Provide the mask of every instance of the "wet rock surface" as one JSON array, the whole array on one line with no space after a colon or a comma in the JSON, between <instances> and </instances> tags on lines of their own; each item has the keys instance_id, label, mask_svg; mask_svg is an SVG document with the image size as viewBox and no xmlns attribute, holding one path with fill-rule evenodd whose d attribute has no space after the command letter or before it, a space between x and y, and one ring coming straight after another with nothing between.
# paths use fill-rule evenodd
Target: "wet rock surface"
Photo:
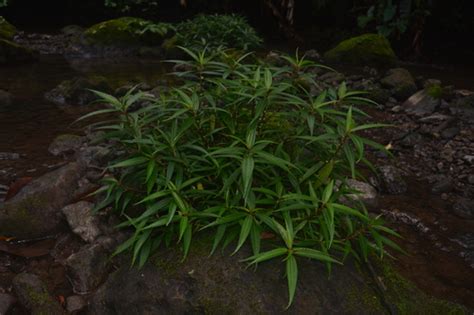
<instances>
[{"instance_id":1,"label":"wet rock surface","mask_svg":"<svg viewBox=\"0 0 474 315\"><path fill-rule=\"evenodd\" d=\"M84 201L77 202L79 203L66 206L62 210L71 229L73 233L74 233L80 237L86 242L92 243L97 237L101 235L100 224L98 216L94 215L93 212L94 204Z\"/></svg>"},{"instance_id":2,"label":"wet rock surface","mask_svg":"<svg viewBox=\"0 0 474 315\"><path fill-rule=\"evenodd\" d=\"M32 181L24 187L12 198L0 206L0 229L4 234L13 236L19 239L26 238L35 238L42 237L54 234L60 231L64 228L64 222L61 216L60 209L72 201L77 197L76 192L78 186L77 182L83 171L81 167L76 163L71 163Z\"/></svg>"},{"instance_id":3,"label":"wet rock surface","mask_svg":"<svg viewBox=\"0 0 474 315\"><path fill-rule=\"evenodd\" d=\"M32 274L23 273L16 276L13 281L13 286L16 294L19 300L33 315L48 314L54 315L67 314L60 305L48 291L44 283L36 276Z\"/></svg>"}]
</instances>

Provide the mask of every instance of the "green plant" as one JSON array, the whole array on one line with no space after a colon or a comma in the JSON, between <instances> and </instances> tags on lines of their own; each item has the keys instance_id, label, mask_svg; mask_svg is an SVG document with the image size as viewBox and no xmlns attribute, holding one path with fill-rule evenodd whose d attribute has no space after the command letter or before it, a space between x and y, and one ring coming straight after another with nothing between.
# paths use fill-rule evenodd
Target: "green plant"
<instances>
[{"instance_id":1,"label":"green plant","mask_svg":"<svg viewBox=\"0 0 474 315\"><path fill-rule=\"evenodd\" d=\"M366 14L358 17L358 26L363 29L367 28L368 25L373 24L378 33L386 37L398 37L406 32L412 21L417 17L430 15L427 9L431 4L431 0L403 0L396 4L391 0L384 0L382 1L377 1L374 5L370 6Z\"/></svg>"},{"instance_id":2,"label":"green plant","mask_svg":"<svg viewBox=\"0 0 474 315\"><path fill-rule=\"evenodd\" d=\"M256 32L247 22L244 17L235 14L225 15L205 15L201 14L190 20L178 24L177 27L178 44L184 46L198 50L200 50L206 47L213 49L218 47L244 49L245 50L257 48L261 45L262 39L258 36Z\"/></svg>"},{"instance_id":3,"label":"green plant","mask_svg":"<svg viewBox=\"0 0 474 315\"><path fill-rule=\"evenodd\" d=\"M120 99L100 92L96 92L108 107L82 117L116 114L116 121L100 123L95 127L106 131L106 139L114 141L123 153L108 167L110 175L104 178L104 185L97 193L104 196L97 209L112 206L124 221L118 227L133 229L134 235L117 249L116 253L131 251L133 264L143 265L153 251L162 245L181 243L186 258L194 234L211 230L214 238L211 254L223 243L223 248L234 242L234 253L248 243L254 254L245 260L252 265L279 257L286 262L290 306L294 298L298 275L297 260L307 258L322 261L330 268L332 263L340 263L350 254L363 262L373 250L382 257L385 245L399 247L383 234L398 235L385 226L379 217L370 216L362 205L354 203L350 206L340 202L343 196L347 201L355 191L346 185L346 178L359 176L356 168L359 163L370 164L363 155L366 145L384 150L381 146L359 135L361 131L382 126L377 124L357 125L356 118L364 114L356 105L371 102L361 97L362 92L349 91L344 83L313 97L299 81L301 76L308 76L308 70L318 65L303 59L286 57L288 66L277 67L262 63L248 63L249 54L230 60L227 51L200 52L184 49L192 57L187 61L175 61L190 70L178 74L184 84L157 99L132 90ZM145 97L151 104L133 112L134 104ZM262 240L262 235L272 235L271 239Z\"/></svg>"}]
</instances>

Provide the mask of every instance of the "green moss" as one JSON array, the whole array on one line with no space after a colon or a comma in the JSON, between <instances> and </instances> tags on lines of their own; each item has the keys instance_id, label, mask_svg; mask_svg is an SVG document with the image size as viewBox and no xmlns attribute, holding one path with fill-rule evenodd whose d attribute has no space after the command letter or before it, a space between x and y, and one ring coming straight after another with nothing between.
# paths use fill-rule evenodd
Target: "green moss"
<instances>
[{"instance_id":1,"label":"green moss","mask_svg":"<svg viewBox=\"0 0 474 315\"><path fill-rule=\"evenodd\" d=\"M121 18L115 19L102 22L91 27L84 32L84 37L86 44L94 45L113 46L127 46L131 45L136 46L147 45L154 46L158 46L168 37L172 34L173 28L170 24L162 23L155 23L143 19L130 17L123 17Z\"/></svg>"},{"instance_id":2,"label":"green moss","mask_svg":"<svg viewBox=\"0 0 474 315\"><path fill-rule=\"evenodd\" d=\"M466 310L462 306L446 301L434 298L422 292L412 283L398 274L388 262L378 267L382 274L382 280L387 289L385 295L387 302L395 306L399 315L425 315L459 315L466 314Z\"/></svg>"},{"instance_id":3,"label":"green moss","mask_svg":"<svg viewBox=\"0 0 474 315\"><path fill-rule=\"evenodd\" d=\"M0 17L0 39L3 39L12 40L14 36L17 32L17 29L11 24L7 21L1 16Z\"/></svg>"},{"instance_id":4,"label":"green moss","mask_svg":"<svg viewBox=\"0 0 474 315\"><path fill-rule=\"evenodd\" d=\"M334 48L325 53L325 58L330 62L335 62L355 64L364 65L368 64L386 66L391 66L396 64L397 58L388 40L383 36L375 34L366 34L343 41Z\"/></svg>"}]
</instances>

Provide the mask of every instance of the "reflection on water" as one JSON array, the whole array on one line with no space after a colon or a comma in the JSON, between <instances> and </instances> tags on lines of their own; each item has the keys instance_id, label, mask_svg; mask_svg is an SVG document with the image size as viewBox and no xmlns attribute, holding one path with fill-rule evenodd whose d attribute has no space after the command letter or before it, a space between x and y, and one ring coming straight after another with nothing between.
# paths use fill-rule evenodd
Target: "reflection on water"
<instances>
[{"instance_id":1,"label":"reflection on water","mask_svg":"<svg viewBox=\"0 0 474 315\"><path fill-rule=\"evenodd\" d=\"M44 100L43 95L64 80L79 76L104 76L114 89L129 83L147 82L152 87L158 84L159 79L163 77L164 71L163 63L156 60L138 60L134 59L122 60L81 60L69 62L59 56L42 56L41 61L37 63L13 66L1 66L0 71L0 89L6 90L14 95L14 105L6 107L0 107L0 152L15 152L24 155L19 161L0 161L0 169L10 168L14 164L18 176L24 176L26 170L37 169L45 164L51 164L55 160L47 152L48 146L55 136L65 133L80 133L80 126L70 125L88 108L61 108ZM0 173L0 184L9 184L3 180ZM31 171L30 175L36 172Z\"/></svg>"}]
</instances>

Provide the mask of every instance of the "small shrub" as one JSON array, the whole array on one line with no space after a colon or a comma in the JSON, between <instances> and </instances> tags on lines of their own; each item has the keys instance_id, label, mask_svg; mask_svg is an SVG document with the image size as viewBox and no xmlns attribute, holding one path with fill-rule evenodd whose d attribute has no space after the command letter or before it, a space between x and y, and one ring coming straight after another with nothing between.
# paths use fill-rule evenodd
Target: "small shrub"
<instances>
[{"instance_id":1,"label":"small shrub","mask_svg":"<svg viewBox=\"0 0 474 315\"><path fill-rule=\"evenodd\" d=\"M206 50L197 52L185 49L191 60L178 62L188 71L177 73L184 84L156 98L131 91L121 99L96 92L109 107L83 117L115 113L117 122L98 124L106 132L106 139L115 141L123 154L109 166L110 175L104 179L104 186L97 192L105 195L98 209L111 205L124 221L119 227L134 229L134 235L117 249L117 253L131 251L134 263L142 266L153 251L163 245L182 244L184 256L188 254L193 235L210 229L214 237L211 253L221 245L235 244L235 252L248 243L254 252L246 261L254 265L276 257L285 261L289 288L289 306L294 298L298 274L297 260L306 258L338 264L351 254L359 260L366 260L371 251L383 255L385 246L398 247L383 234L397 235L385 226L379 217L370 216L362 205L348 206L338 201L356 192L347 187L346 178L359 176L356 167L360 163L371 165L364 157L365 146L384 148L359 135L361 131L381 125L356 125L356 118L364 114L356 105L369 102L361 96L361 92L349 91L345 84L312 96L305 87L314 81L307 70L318 65L303 58L284 56L287 65L281 67L247 62L249 54L233 58L225 50L209 54ZM136 111L130 110L142 97L153 103Z\"/></svg>"},{"instance_id":2,"label":"small shrub","mask_svg":"<svg viewBox=\"0 0 474 315\"><path fill-rule=\"evenodd\" d=\"M204 47L213 48L221 47L226 48L234 48L246 50L258 48L261 44L263 40L258 36L256 32L247 22L244 17L237 15L222 15L217 14L213 15L199 15L192 19L181 23L177 25L177 37L178 44L198 50L204 49Z\"/></svg>"}]
</instances>

